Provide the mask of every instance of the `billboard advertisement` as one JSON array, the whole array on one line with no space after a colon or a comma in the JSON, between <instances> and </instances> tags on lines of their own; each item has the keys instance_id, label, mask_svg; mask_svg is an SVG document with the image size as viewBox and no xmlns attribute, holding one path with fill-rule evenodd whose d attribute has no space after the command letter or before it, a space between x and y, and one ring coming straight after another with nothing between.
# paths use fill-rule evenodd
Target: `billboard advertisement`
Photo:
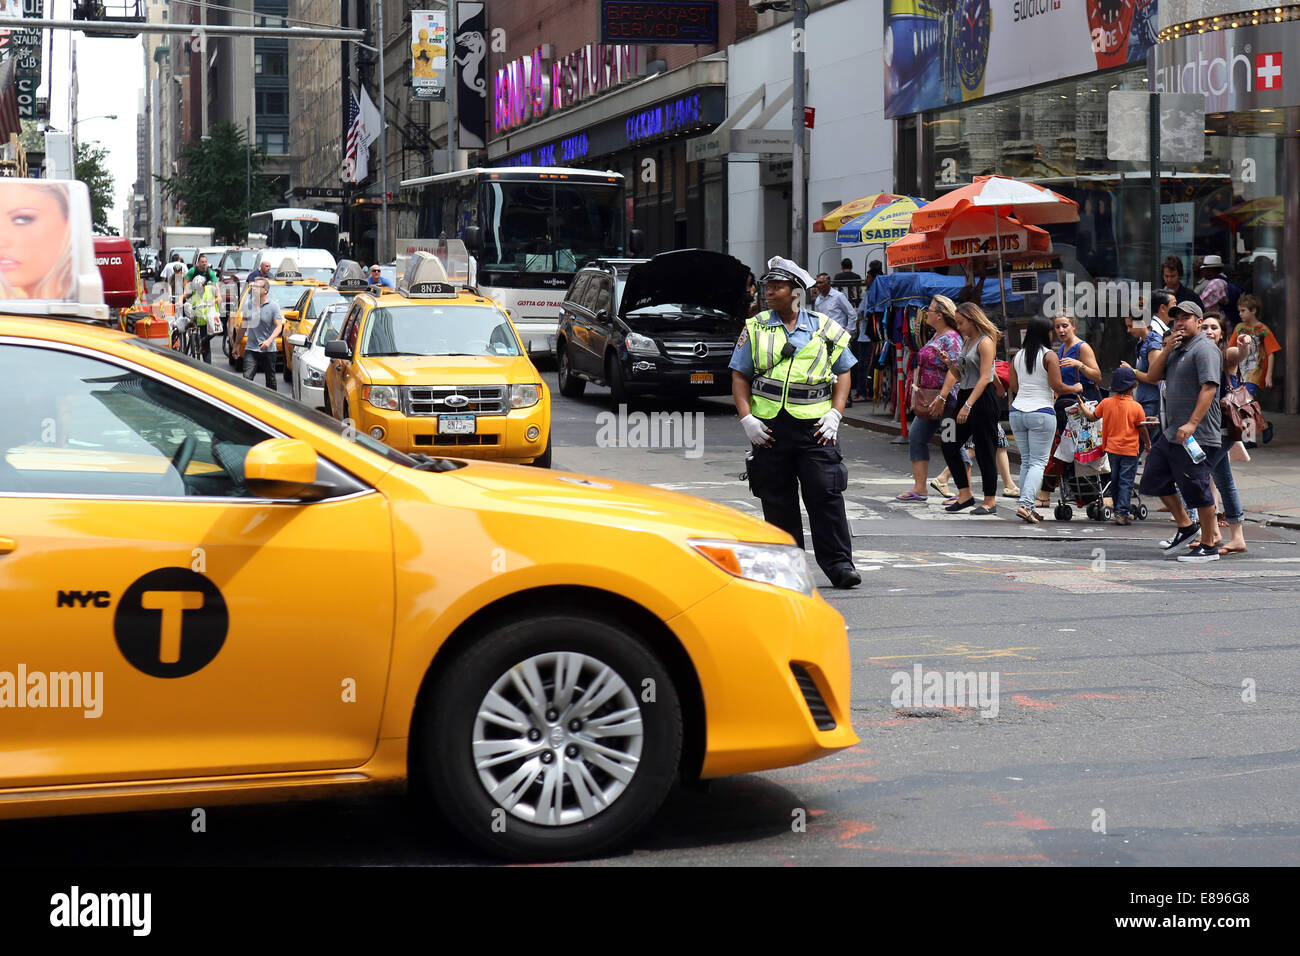
<instances>
[{"instance_id":1,"label":"billboard advertisement","mask_svg":"<svg viewBox=\"0 0 1300 956\"><path fill-rule=\"evenodd\" d=\"M444 101L446 97L447 47L448 42L445 11L414 10L412 14L411 45L413 98L417 100Z\"/></svg>"},{"instance_id":2,"label":"billboard advertisement","mask_svg":"<svg viewBox=\"0 0 1300 956\"><path fill-rule=\"evenodd\" d=\"M884 103L887 118L957 105L986 96L1146 60L1147 51L1155 42L1157 0L885 0Z\"/></svg>"}]
</instances>

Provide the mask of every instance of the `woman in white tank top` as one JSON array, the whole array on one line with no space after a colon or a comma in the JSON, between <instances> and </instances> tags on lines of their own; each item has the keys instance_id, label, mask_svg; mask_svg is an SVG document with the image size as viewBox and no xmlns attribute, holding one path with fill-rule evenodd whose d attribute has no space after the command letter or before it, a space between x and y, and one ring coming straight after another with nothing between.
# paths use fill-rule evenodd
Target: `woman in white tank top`
<instances>
[{"instance_id":1,"label":"woman in white tank top","mask_svg":"<svg viewBox=\"0 0 1300 956\"><path fill-rule=\"evenodd\" d=\"M1052 321L1042 315L1031 319L1025 335L1023 347L1012 357L1008 389L1016 395L1010 405L1010 421L1021 456L1020 497L1017 515L1028 523L1038 523L1043 519L1034 508L1056 431L1055 399L1057 395L1077 394L1083 391L1083 385L1065 385L1061 379L1059 358L1051 347L1053 328Z\"/></svg>"}]
</instances>

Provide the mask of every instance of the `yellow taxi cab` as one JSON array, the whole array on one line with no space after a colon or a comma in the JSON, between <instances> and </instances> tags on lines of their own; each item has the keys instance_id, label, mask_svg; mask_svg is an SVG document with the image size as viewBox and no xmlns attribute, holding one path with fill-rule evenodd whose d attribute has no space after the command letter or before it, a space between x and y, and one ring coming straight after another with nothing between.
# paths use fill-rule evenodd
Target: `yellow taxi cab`
<instances>
[{"instance_id":1,"label":"yellow taxi cab","mask_svg":"<svg viewBox=\"0 0 1300 956\"><path fill-rule=\"evenodd\" d=\"M269 279L268 299L278 305L285 320L285 329L276 341L277 367L292 353L288 341L291 325L296 325L299 316L294 307L301 298L305 288L325 286L320 280L304 277L291 259L285 259ZM223 346L232 368L239 368L247 345L247 334L244 320L247 310L251 307L252 293L250 283L241 296L233 318L226 326L226 341ZM287 374L290 366L284 367Z\"/></svg>"},{"instance_id":2,"label":"yellow taxi cab","mask_svg":"<svg viewBox=\"0 0 1300 956\"><path fill-rule=\"evenodd\" d=\"M451 277L439 256L423 250L412 255L395 291L376 288L356 295L338 340L326 344L325 398L327 412L403 452L433 452L551 467L551 394L521 343L507 313L497 303L457 286L467 278L467 269ZM469 264L461 242L447 240L447 262Z\"/></svg>"},{"instance_id":3,"label":"yellow taxi cab","mask_svg":"<svg viewBox=\"0 0 1300 956\"><path fill-rule=\"evenodd\" d=\"M804 552L776 527L717 504L634 484L490 463L407 455L243 378L111 327L90 253L89 196L84 184L0 179L0 206L24 208L24 217L0 216L0 250L33 218L69 215L74 281L61 298L43 299L39 273L21 297L0 303L0 582L6 627L0 654L0 819L350 795L403 786L436 805L458 833L487 852L522 860L601 854L627 840L654 815L673 784L808 762L858 742L849 722L850 657L844 621L813 589ZM303 579L339 583L306 601L286 602L278 583L288 567ZM52 266L64 256L66 238L42 244Z\"/></svg>"},{"instance_id":4,"label":"yellow taxi cab","mask_svg":"<svg viewBox=\"0 0 1300 956\"><path fill-rule=\"evenodd\" d=\"M284 345L284 376L286 381L293 382L293 363L296 350L290 340L294 335L309 336L317 321L327 308L333 305L350 302L357 293L372 289L359 263L353 260L340 260L328 285L308 285L291 309L285 312L286 318L282 341Z\"/></svg>"}]
</instances>

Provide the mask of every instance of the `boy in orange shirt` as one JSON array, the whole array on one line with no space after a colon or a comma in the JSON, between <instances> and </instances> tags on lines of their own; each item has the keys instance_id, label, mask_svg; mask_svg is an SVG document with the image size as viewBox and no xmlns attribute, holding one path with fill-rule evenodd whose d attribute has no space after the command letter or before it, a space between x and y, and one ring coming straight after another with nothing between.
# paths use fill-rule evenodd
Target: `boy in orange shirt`
<instances>
[{"instance_id":1,"label":"boy in orange shirt","mask_svg":"<svg viewBox=\"0 0 1300 956\"><path fill-rule=\"evenodd\" d=\"M1260 301L1255 295L1247 294L1241 296L1238 302L1240 321L1226 345L1230 348L1238 345L1238 337L1249 335L1253 340L1253 348L1248 348L1246 356L1239 365L1238 374L1241 380L1253 397L1258 397L1260 388L1272 388L1275 354L1282 350L1271 330L1259 320Z\"/></svg>"},{"instance_id":2,"label":"boy in orange shirt","mask_svg":"<svg viewBox=\"0 0 1300 956\"><path fill-rule=\"evenodd\" d=\"M1118 525L1131 525L1130 505L1140 452L1149 449L1150 441L1146 429L1142 427L1146 417L1145 409L1133 396L1137 381L1133 369L1121 365L1112 375L1111 396L1098 403L1091 412L1081 401L1077 407L1081 414L1089 420L1103 420L1102 436L1110 464L1115 512L1114 523Z\"/></svg>"}]
</instances>

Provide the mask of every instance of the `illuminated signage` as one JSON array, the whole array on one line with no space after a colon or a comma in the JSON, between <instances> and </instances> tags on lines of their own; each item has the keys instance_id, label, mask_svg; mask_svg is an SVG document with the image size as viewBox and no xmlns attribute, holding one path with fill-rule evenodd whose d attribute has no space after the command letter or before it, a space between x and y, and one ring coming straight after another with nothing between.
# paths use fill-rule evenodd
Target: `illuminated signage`
<instances>
[{"instance_id":1,"label":"illuminated signage","mask_svg":"<svg viewBox=\"0 0 1300 956\"><path fill-rule=\"evenodd\" d=\"M553 61L548 46L538 47L528 54L511 62L496 72L494 83L494 130L498 135L607 91L640 76L641 57L636 45L588 45Z\"/></svg>"},{"instance_id":2,"label":"illuminated signage","mask_svg":"<svg viewBox=\"0 0 1300 956\"><path fill-rule=\"evenodd\" d=\"M700 94L691 94L632 115L625 120L627 144L633 144L688 128L701 123Z\"/></svg>"},{"instance_id":3,"label":"illuminated signage","mask_svg":"<svg viewBox=\"0 0 1300 956\"><path fill-rule=\"evenodd\" d=\"M718 41L717 1L705 2L701 0L680 0L676 2L643 2L639 0L601 0L601 38L604 43L681 44L717 45Z\"/></svg>"}]
</instances>

